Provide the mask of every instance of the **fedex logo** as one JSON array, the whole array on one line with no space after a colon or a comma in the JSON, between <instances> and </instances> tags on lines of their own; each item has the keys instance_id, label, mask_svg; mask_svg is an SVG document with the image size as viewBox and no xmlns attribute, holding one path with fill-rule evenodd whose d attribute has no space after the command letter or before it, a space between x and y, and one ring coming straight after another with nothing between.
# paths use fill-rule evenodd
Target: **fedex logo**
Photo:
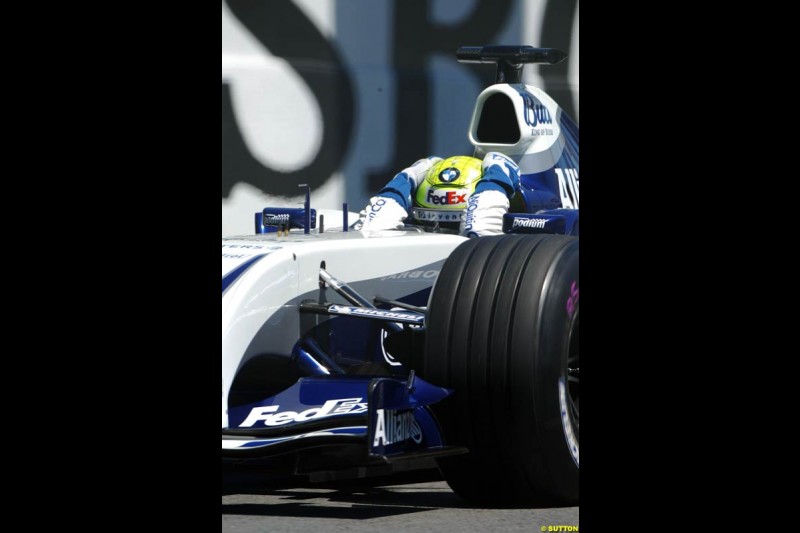
<instances>
[{"instance_id":1,"label":"fedex logo","mask_svg":"<svg viewBox=\"0 0 800 533\"><path fill-rule=\"evenodd\" d=\"M443 191L440 192L433 189L429 189L426 198L427 202L434 205L451 205L466 204L466 197L468 193L463 190L463 194L459 194L461 191L450 190L445 192Z\"/></svg>"},{"instance_id":2,"label":"fedex logo","mask_svg":"<svg viewBox=\"0 0 800 533\"><path fill-rule=\"evenodd\" d=\"M269 427L283 425L292 422L300 422L323 417L344 414L354 414L367 412L368 403L362 402L362 398L350 398L346 399L338 399L326 401L324 405L299 412L289 411L278 412L281 406L276 405L253 408L245 420L238 427L252 427L257 424Z\"/></svg>"}]
</instances>

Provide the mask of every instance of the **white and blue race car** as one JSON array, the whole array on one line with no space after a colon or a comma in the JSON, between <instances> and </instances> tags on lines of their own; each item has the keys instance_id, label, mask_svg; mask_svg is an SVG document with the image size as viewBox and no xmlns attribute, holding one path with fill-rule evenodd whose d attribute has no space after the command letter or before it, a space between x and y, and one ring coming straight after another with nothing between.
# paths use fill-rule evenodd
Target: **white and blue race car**
<instances>
[{"instance_id":1,"label":"white and blue race car","mask_svg":"<svg viewBox=\"0 0 800 533\"><path fill-rule=\"evenodd\" d=\"M520 186L504 219L504 235L471 239L412 225L368 237L354 229L354 213L313 209L308 188L304 208L267 208L254 214L255 233L222 238L222 449L224 461L251 461L315 481L365 477L437 466L452 489L470 502L493 505L559 503L578 503L579 443L579 362L578 129L552 98L538 88L520 83L522 66L527 63L553 64L566 58L560 50L517 46L460 47L456 57L462 62L497 63L496 82L478 95L468 133L477 158L493 150L513 158L521 169Z\"/></svg>"}]
</instances>

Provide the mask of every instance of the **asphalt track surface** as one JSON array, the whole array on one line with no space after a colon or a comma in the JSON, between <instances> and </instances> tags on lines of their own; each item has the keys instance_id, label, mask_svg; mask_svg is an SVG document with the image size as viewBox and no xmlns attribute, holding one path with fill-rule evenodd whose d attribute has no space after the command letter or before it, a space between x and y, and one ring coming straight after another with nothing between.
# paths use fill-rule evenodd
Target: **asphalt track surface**
<instances>
[{"instance_id":1,"label":"asphalt track surface","mask_svg":"<svg viewBox=\"0 0 800 533\"><path fill-rule=\"evenodd\" d=\"M487 509L470 506L451 491L435 470L366 480L320 484L303 483L291 478L270 478L260 471L239 466L223 466L222 509L222 532L343 532L354 533L383 531L390 532L479 531L517 532L576 531L579 524L579 507L528 509Z\"/></svg>"}]
</instances>

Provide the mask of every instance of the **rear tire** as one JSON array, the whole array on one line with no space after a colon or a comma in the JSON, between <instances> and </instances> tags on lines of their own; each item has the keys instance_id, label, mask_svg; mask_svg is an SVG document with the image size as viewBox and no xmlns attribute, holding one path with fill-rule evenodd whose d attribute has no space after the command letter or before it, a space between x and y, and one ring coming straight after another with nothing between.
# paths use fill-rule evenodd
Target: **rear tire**
<instances>
[{"instance_id":1,"label":"rear tire","mask_svg":"<svg viewBox=\"0 0 800 533\"><path fill-rule=\"evenodd\" d=\"M466 446L471 453L439 459L440 469L453 491L472 503L499 505L530 504L577 504L579 468L579 382L578 238L560 235L502 235L468 240L455 249L446 261L433 288L428 307L423 376L428 382L454 389L453 395L434 407L448 445Z\"/></svg>"}]
</instances>

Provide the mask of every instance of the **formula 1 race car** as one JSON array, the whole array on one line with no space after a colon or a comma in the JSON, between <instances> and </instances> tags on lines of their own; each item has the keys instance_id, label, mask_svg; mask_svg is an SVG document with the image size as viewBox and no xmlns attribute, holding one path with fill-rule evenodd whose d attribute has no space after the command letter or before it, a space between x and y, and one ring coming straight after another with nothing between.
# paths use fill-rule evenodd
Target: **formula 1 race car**
<instances>
[{"instance_id":1,"label":"formula 1 race car","mask_svg":"<svg viewBox=\"0 0 800 533\"><path fill-rule=\"evenodd\" d=\"M255 461L316 482L381 475L437 466L453 491L470 502L490 505L527 504L578 504L579 443L579 366L578 127L544 91L520 82L524 63L554 64L567 57L560 50L520 46L460 47L458 61L497 64L496 82L478 95L468 133L477 158L496 150L518 162L522 177L510 211L504 217L504 234L472 239L413 225L367 237L355 228L355 216L346 210L313 210L308 186L303 208L267 207L255 214L255 233L222 238L222 461Z\"/></svg>"}]
</instances>

